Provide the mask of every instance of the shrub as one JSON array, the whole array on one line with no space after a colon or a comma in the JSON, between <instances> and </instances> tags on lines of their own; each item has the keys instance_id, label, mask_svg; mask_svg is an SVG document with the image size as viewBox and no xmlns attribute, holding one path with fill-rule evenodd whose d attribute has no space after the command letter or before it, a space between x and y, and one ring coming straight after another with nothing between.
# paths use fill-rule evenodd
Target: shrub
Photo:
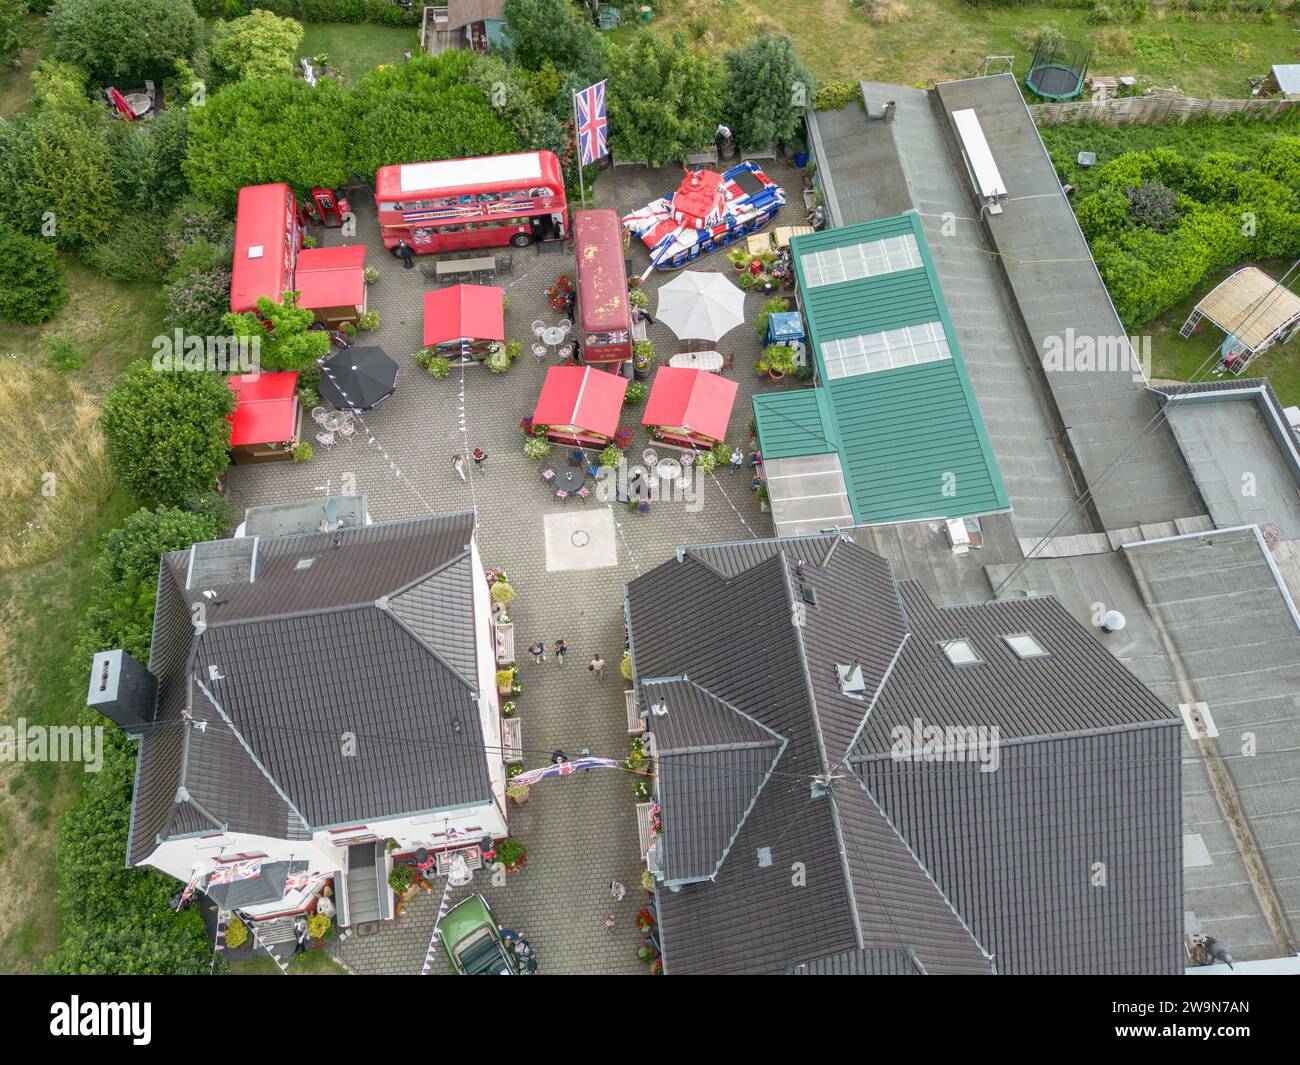
<instances>
[{"instance_id":1,"label":"shrub","mask_svg":"<svg viewBox=\"0 0 1300 1065\"><path fill-rule=\"evenodd\" d=\"M862 99L860 85L857 81L832 81L822 84L818 90L813 104L817 110L838 110L855 102L861 104Z\"/></svg>"},{"instance_id":2,"label":"shrub","mask_svg":"<svg viewBox=\"0 0 1300 1065\"><path fill-rule=\"evenodd\" d=\"M489 353L484 361L486 367L491 373L502 374L509 370L512 361L506 350L502 347Z\"/></svg>"},{"instance_id":3,"label":"shrub","mask_svg":"<svg viewBox=\"0 0 1300 1065\"><path fill-rule=\"evenodd\" d=\"M543 437L529 436L525 441L524 452L527 457L535 459L542 459L551 453L553 447L551 443Z\"/></svg>"},{"instance_id":4,"label":"shrub","mask_svg":"<svg viewBox=\"0 0 1300 1065\"><path fill-rule=\"evenodd\" d=\"M297 293L286 293L282 304L260 296L257 302L258 313L247 312L242 314L226 313L224 323L231 336L255 339L260 343L262 368L266 370L299 370L314 364L328 355L330 348L329 333L309 329L314 322L314 312L296 305Z\"/></svg>"},{"instance_id":5,"label":"shrub","mask_svg":"<svg viewBox=\"0 0 1300 1065\"><path fill-rule=\"evenodd\" d=\"M616 444L611 444L600 452L598 460L601 467L610 468L616 468L622 460L622 451Z\"/></svg>"},{"instance_id":6,"label":"shrub","mask_svg":"<svg viewBox=\"0 0 1300 1065\"><path fill-rule=\"evenodd\" d=\"M816 97L816 79L796 55L793 43L786 37L763 36L740 49L729 51L725 58L726 73L723 91L723 113L732 130L735 141L742 149L764 147L775 144L803 146L803 111Z\"/></svg>"},{"instance_id":7,"label":"shrub","mask_svg":"<svg viewBox=\"0 0 1300 1065\"><path fill-rule=\"evenodd\" d=\"M237 917L231 917L226 926L224 937L225 945L228 949L237 950L244 946L249 941L249 932L243 921Z\"/></svg>"},{"instance_id":8,"label":"shrub","mask_svg":"<svg viewBox=\"0 0 1300 1065\"><path fill-rule=\"evenodd\" d=\"M183 333L200 336L216 336L224 333L224 318L229 311L231 288L231 271L225 266L181 280L167 288L166 322L170 329L180 329Z\"/></svg>"},{"instance_id":9,"label":"shrub","mask_svg":"<svg viewBox=\"0 0 1300 1065\"><path fill-rule=\"evenodd\" d=\"M294 54L304 34L303 26L293 19L282 18L266 10L254 10L250 14L228 21L219 22L213 27L210 42L210 54L215 65L236 78L251 79L294 75Z\"/></svg>"},{"instance_id":10,"label":"shrub","mask_svg":"<svg viewBox=\"0 0 1300 1065\"><path fill-rule=\"evenodd\" d=\"M193 62L203 49L203 25L189 0L56 0L47 19L56 57L83 66L98 85L138 86L148 79L159 82L172 73L178 60Z\"/></svg>"},{"instance_id":11,"label":"shrub","mask_svg":"<svg viewBox=\"0 0 1300 1065\"><path fill-rule=\"evenodd\" d=\"M311 460L313 456L313 449L309 442L305 441L300 441L294 447L291 453L293 462L303 462Z\"/></svg>"},{"instance_id":12,"label":"shrub","mask_svg":"<svg viewBox=\"0 0 1300 1065\"><path fill-rule=\"evenodd\" d=\"M366 331L372 331L378 327L380 322L380 313L376 310L368 310L359 315L356 325L359 330Z\"/></svg>"},{"instance_id":13,"label":"shrub","mask_svg":"<svg viewBox=\"0 0 1300 1065\"><path fill-rule=\"evenodd\" d=\"M146 361L132 365L105 396L100 424L107 440L110 462L116 478L135 496L152 504L176 504L191 496L211 491L229 461L230 416L236 402L222 375L205 372L157 372Z\"/></svg>"},{"instance_id":14,"label":"shrub","mask_svg":"<svg viewBox=\"0 0 1300 1065\"><path fill-rule=\"evenodd\" d=\"M1125 191L1129 204L1129 215L1135 223L1162 233L1167 231L1178 221L1177 195L1167 186L1157 181L1149 181Z\"/></svg>"},{"instance_id":15,"label":"shrub","mask_svg":"<svg viewBox=\"0 0 1300 1065\"><path fill-rule=\"evenodd\" d=\"M166 272L169 264L164 245L164 224L147 216L127 216L115 226L104 240L88 247L81 256L86 264L107 277L124 282L161 280Z\"/></svg>"},{"instance_id":16,"label":"shrub","mask_svg":"<svg viewBox=\"0 0 1300 1065\"><path fill-rule=\"evenodd\" d=\"M65 373L78 369L86 363L86 353L68 337L62 334L50 335L45 339L46 361L49 366L58 372Z\"/></svg>"},{"instance_id":17,"label":"shrub","mask_svg":"<svg viewBox=\"0 0 1300 1065\"><path fill-rule=\"evenodd\" d=\"M54 247L45 241L22 234L7 225L0 224L0 322L31 325L49 321L67 304L68 295L64 282L64 267Z\"/></svg>"},{"instance_id":18,"label":"shrub","mask_svg":"<svg viewBox=\"0 0 1300 1065\"><path fill-rule=\"evenodd\" d=\"M321 942L331 937L333 932L333 921L329 915L318 912L313 912L307 916L307 929L309 937L316 942Z\"/></svg>"},{"instance_id":19,"label":"shrub","mask_svg":"<svg viewBox=\"0 0 1300 1065\"><path fill-rule=\"evenodd\" d=\"M513 601L516 595L512 585L504 580L500 580L492 584L490 591L490 598L495 603L506 605Z\"/></svg>"},{"instance_id":20,"label":"shrub","mask_svg":"<svg viewBox=\"0 0 1300 1065\"><path fill-rule=\"evenodd\" d=\"M648 388L643 382L637 381L631 381L628 385L624 395L624 405L638 405L646 400L648 392Z\"/></svg>"},{"instance_id":21,"label":"shrub","mask_svg":"<svg viewBox=\"0 0 1300 1065\"><path fill-rule=\"evenodd\" d=\"M628 48L614 51L608 91L610 142L615 155L631 160L645 160L655 167L685 159L686 155L713 143L716 128L723 113L722 68L709 54L692 52L677 35L667 41L652 33L638 33Z\"/></svg>"},{"instance_id":22,"label":"shrub","mask_svg":"<svg viewBox=\"0 0 1300 1065\"><path fill-rule=\"evenodd\" d=\"M523 862L526 856L526 849L524 844L519 840L513 837L506 837L495 844L496 861L504 865L507 869L511 869Z\"/></svg>"},{"instance_id":23,"label":"shrub","mask_svg":"<svg viewBox=\"0 0 1300 1065\"><path fill-rule=\"evenodd\" d=\"M391 889L398 895L404 894L414 882L415 876L414 870L409 865L394 865L388 876L388 882Z\"/></svg>"}]
</instances>

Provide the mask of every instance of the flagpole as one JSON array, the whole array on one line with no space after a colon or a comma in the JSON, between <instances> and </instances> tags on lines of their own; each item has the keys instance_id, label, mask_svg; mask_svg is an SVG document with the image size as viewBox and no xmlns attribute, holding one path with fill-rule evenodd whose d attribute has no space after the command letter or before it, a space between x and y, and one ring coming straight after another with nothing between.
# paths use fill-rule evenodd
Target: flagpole
<instances>
[{"instance_id":1,"label":"flagpole","mask_svg":"<svg viewBox=\"0 0 1300 1065\"><path fill-rule=\"evenodd\" d=\"M577 160L582 208L586 209L585 196L585 181L583 173L582 153L580 143L580 129L576 102L578 93L574 92L572 96L572 103L574 118L575 151Z\"/></svg>"}]
</instances>

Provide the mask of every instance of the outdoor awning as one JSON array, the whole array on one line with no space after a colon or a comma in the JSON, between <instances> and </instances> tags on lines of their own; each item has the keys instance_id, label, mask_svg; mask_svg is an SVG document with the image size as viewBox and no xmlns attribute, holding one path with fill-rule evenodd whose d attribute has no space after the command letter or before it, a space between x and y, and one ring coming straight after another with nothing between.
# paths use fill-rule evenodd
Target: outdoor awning
<instances>
[{"instance_id":1,"label":"outdoor awning","mask_svg":"<svg viewBox=\"0 0 1300 1065\"><path fill-rule=\"evenodd\" d=\"M464 339L498 341L505 341L503 298L505 290L496 286L457 285L429 292L424 295L424 325L423 342L426 347Z\"/></svg>"},{"instance_id":2,"label":"outdoor awning","mask_svg":"<svg viewBox=\"0 0 1300 1065\"><path fill-rule=\"evenodd\" d=\"M714 441L725 439L738 387L737 383L720 375L701 370L664 366L657 369L641 424L683 429L691 436Z\"/></svg>"},{"instance_id":3,"label":"outdoor awning","mask_svg":"<svg viewBox=\"0 0 1300 1065\"><path fill-rule=\"evenodd\" d=\"M831 453L764 460L764 470L774 525L778 536L814 535L837 527L852 527L855 522L850 505L838 454Z\"/></svg>"},{"instance_id":4,"label":"outdoor awning","mask_svg":"<svg viewBox=\"0 0 1300 1065\"><path fill-rule=\"evenodd\" d=\"M549 368L533 416L533 424L560 429L571 428L609 439L616 433L628 382L621 376L589 367L556 366Z\"/></svg>"},{"instance_id":5,"label":"outdoor awning","mask_svg":"<svg viewBox=\"0 0 1300 1065\"><path fill-rule=\"evenodd\" d=\"M309 309L320 309L344 307L362 307L365 302L364 262L365 247L360 245L342 247L305 249L299 253L293 282L300 295L298 306Z\"/></svg>"},{"instance_id":6,"label":"outdoor awning","mask_svg":"<svg viewBox=\"0 0 1300 1065\"><path fill-rule=\"evenodd\" d=\"M1257 267L1250 266L1240 269L1221 282L1197 303L1196 310L1252 351L1261 349L1300 319L1300 297Z\"/></svg>"},{"instance_id":7,"label":"outdoor awning","mask_svg":"<svg viewBox=\"0 0 1300 1065\"><path fill-rule=\"evenodd\" d=\"M237 398L237 409L229 416L232 426L230 446L238 446L286 442L292 439L297 425L298 403L296 394L298 374L295 370L257 374L235 375L227 378L228 385Z\"/></svg>"}]
</instances>

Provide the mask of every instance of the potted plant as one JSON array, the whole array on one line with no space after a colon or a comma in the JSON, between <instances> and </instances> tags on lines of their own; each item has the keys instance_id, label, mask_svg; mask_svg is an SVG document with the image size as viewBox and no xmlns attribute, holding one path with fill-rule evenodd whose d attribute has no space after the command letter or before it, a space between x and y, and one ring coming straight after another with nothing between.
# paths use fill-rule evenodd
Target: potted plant
<instances>
[{"instance_id":1,"label":"potted plant","mask_svg":"<svg viewBox=\"0 0 1300 1065\"><path fill-rule=\"evenodd\" d=\"M230 950L237 950L246 944L249 938L248 928L239 917L232 917L225 927L224 941L226 948Z\"/></svg>"},{"instance_id":2,"label":"potted plant","mask_svg":"<svg viewBox=\"0 0 1300 1065\"><path fill-rule=\"evenodd\" d=\"M521 805L528 800L530 790L528 785L523 785L507 784L506 795L518 805Z\"/></svg>"},{"instance_id":3,"label":"potted plant","mask_svg":"<svg viewBox=\"0 0 1300 1065\"><path fill-rule=\"evenodd\" d=\"M629 383L624 395L624 405L638 405L646 400L648 392L648 387L641 381L635 380Z\"/></svg>"},{"instance_id":4,"label":"potted plant","mask_svg":"<svg viewBox=\"0 0 1300 1065\"><path fill-rule=\"evenodd\" d=\"M633 431L626 428L619 428L614 435L614 445L621 450L625 450L631 443L634 437Z\"/></svg>"},{"instance_id":5,"label":"potted plant","mask_svg":"<svg viewBox=\"0 0 1300 1065\"><path fill-rule=\"evenodd\" d=\"M630 650L625 650L620 664L620 672L624 679L630 683L633 679L633 667L632 656Z\"/></svg>"},{"instance_id":6,"label":"potted plant","mask_svg":"<svg viewBox=\"0 0 1300 1065\"><path fill-rule=\"evenodd\" d=\"M633 364L634 374L637 380L644 379L655 362L656 353L652 343L648 340L634 341L633 348Z\"/></svg>"},{"instance_id":7,"label":"potted plant","mask_svg":"<svg viewBox=\"0 0 1300 1065\"><path fill-rule=\"evenodd\" d=\"M379 280L380 274L378 269L373 266L364 267L363 274L364 281L368 285L373 285Z\"/></svg>"},{"instance_id":8,"label":"potted plant","mask_svg":"<svg viewBox=\"0 0 1300 1065\"><path fill-rule=\"evenodd\" d=\"M371 331L377 328L380 322L380 315L378 311L374 310L369 310L359 315L356 325L358 329L365 331Z\"/></svg>"},{"instance_id":9,"label":"potted plant","mask_svg":"<svg viewBox=\"0 0 1300 1065\"><path fill-rule=\"evenodd\" d=\"M633 288L629 290L628 301L631 306L643 309L648 309L650 302L648 295L639 288Z\"/></svg>"},{"instance_id":10,"label":"potted plant","mask_svg":"<svg viewBox=\"0 0 1300 1065\"><path fill-rule=\"evenodd\" d=\"M650 965L648 970L650 975L664 975L664 970L662 958L656 958Z\"/></svg>"},{"instance_id":11,"label":"potted plant","mask_svg":"<svg viewBox=\"0 0 1300 1065\"><path fill-rule=\"evenodd\" d=\"M512 689L515 679L515 670L511 667L509 668L501 668L496 671L496 679L498 694L502 696L508 696L512 694Z\"/></svg>"},{"instance_id":12,"label":"potted plant","mask_svg":"<svg viewBox=\"0 0 1300 1065\"><path fill-rule=\"evenodd\" d=\"M313 456L313 451L311 445L305 441L301 441L292 446L292 462L302 462L309 461Z\"/></svg>"},{"instance_id":13,"label":"potted plant","mask_svg":"<svg viewBox=\"0 0 1300 1065\"><path fill-rule=\"evenodd\" d=\"M727 252L726 257L738 274L747 270L751 256L745 247L739 246Z\"/></svg>"},{"instance_id":14,"label":"potted plant","mask_svg":"<svg viewBox=\"0 0 1300 1065\"><path fill-rule=\"evenodd\" d=\"M767 376L774 382L778 382L797 371L795 360L796 352L792 346L776 344L767 346L755 364L756 373Z\"/></svg>"},{"instance_id":15,"label":"potted plant","mask_svg":"<svg viewBox=\"0 0 1300 1065\"><path fill-rule=\"evenodd\" d=\"M645 780L638 780L634 785L634 797L639 800L643 800L648 798L650 794L649 783Z\"/></svg>"},{"instance_id":16,"label":"potted plant","mask_svg":"<svg viewBox=\"0 0 1300 1065\"><path fill-rule=\"evenodd\" d=\"M307 918L307 930L310 938L319 945L323 945L324 942L333 937L334 931L333 919L328 915L318 912L311 912Z\"/></svg>"},{"instance_id":17,"label":"potted plant","mask_svg":"<svg viewBox=\"0 0 1300 1065\"><path fill-rule=\"evenodd\" d=\"M503 718L512 718L517 712L517 703L511 700L507 700L502 705L501 710Z\"/></svg>"},{"instance_id":18,"label":"potted plant","mask_svg":"<svg viewBox=\"0 0 1300 1065\"><path fill-rule=\"evenodd\" d=\"M484 360L484 364L489 371L496 374L502 374L508 371L511 365L511 360L503 346L490 352Z\"/></svg>"},{"instance_id":19,"label":"potted plant","mask_svg":"<svg viewBox=\"0 0 1300 1065\"><path fill-rule=\"evenodd\" d=\"M653 946L648 943L643 943L637 950L637 957L648 966L658 959L659 953Z\"/></svg>"},{"instance_id":20,"label":"potted plant","mask_svg":"<svg viewBox=\"0 0 1300 1065\"><path fill-rule=\"evenodd\" d=\"M389 887L398 897L409 898L415 893L415 871L408 865L400 864L393 867L388 876Z\"/></svg>"},{"instance_id":21,"label":"potted plant","mask_svg":"<svg viewBox=\"0 0 1300 1065\"><path fill-rule=\"evenodd\" d=\"M512 602L516 594L512 585L502 578L490 584L490 597L492 602L504 606Z\"/></svg>"},{"instance_id":22,"label":"potted plant","mask_svg":"<svg viewBox=\"0 0 1300 1065\"><path fill-rule=\"evenodd\" d=\"M553 445L543 437L531 436L525 440L524 452L527 457L538 459L545 458L553 450Z\"/></svg>"},{"instance_id":23,"label":"potted plant","mask_svg":"<svg viewBox=\"0 0 1300 1065\"><path fill-rule=\"evenodd\" d=\"M496 844L495 851L495 860L503 865L508 873L513 873L525 867L527 858L525 845L519 840L513 837L505 837Z\"/></svg>"},{"instance_id":24,"label":"potted plant","mask_svg":"<svg viewBox=\"0 0 1300 1065\"><path fill-rule=\"evenodd\" d=\"M644 891L648 893L653 893L655 886L654 878L648 869L644 869L641 875L641 885Z\"/></svg>"},{"instance_id":25,"label":"potted plant","mask_svg":"<svg viewBox=\"0 0 1300 1065\"><path fill-rule=\"evenodd\" d=\"M647 907L642 908L636 915L634 919L638 930L644 934L648 934L654 931L656 924L655 919Z\"/></svg>"},{"instance_id":26,"label":"potted plant","mask_svg":"<svg viewBox=\"0 0 1300 1065\"><path fill-rule=\"evenodd\" d=\"M598 460L599 466L603 468L616 469L622 460L622 450L615 444L610 444L599 453Z\"/></svg>"},{"instance_id":27,"label":"potted plant","mask_svg":"<svg viewBox=\"0 0 1300 1065\"><path fill-rule=\"evenodd\" d=\"M788 300L784 297L775 297L764 302L754 323L755 331L760 340L765 339L769 320L772 314L785 312L788 308Z\"/></svg>"}]
</instances>

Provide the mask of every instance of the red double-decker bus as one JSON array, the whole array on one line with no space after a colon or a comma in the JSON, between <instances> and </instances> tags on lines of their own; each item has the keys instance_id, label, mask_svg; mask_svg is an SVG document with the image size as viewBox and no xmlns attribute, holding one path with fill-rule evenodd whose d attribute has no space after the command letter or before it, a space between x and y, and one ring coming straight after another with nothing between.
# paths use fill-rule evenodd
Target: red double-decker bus
<instances>
[{"instance_id":1,"label":"red double-decker bus","mask_svg":"<svg viewBox=\"0 0 1300 1065\"><path fill-rule=\"evenodd\" d=\"M510 244L520 248L536 241L559 240L566 236L566 204L562 172L555 154L547 151L385 166L376 173L376 200L384 245L393 251L403 242L416 254L428 254Z\"/></svg>"},{"instance_id":2,"label":"red double-decker bus","mask_svg":"<svg viewBox=\"0 0 1300 1065\"><path fill-rule=\"evenodd\" d=\"M623 232L618 213L612 209L576 210L573 216L573 232L577 265L577 314L583 362L617 371L620 364L632 357L631 312L624 259Z\"/></svg>"}]
</instances>

